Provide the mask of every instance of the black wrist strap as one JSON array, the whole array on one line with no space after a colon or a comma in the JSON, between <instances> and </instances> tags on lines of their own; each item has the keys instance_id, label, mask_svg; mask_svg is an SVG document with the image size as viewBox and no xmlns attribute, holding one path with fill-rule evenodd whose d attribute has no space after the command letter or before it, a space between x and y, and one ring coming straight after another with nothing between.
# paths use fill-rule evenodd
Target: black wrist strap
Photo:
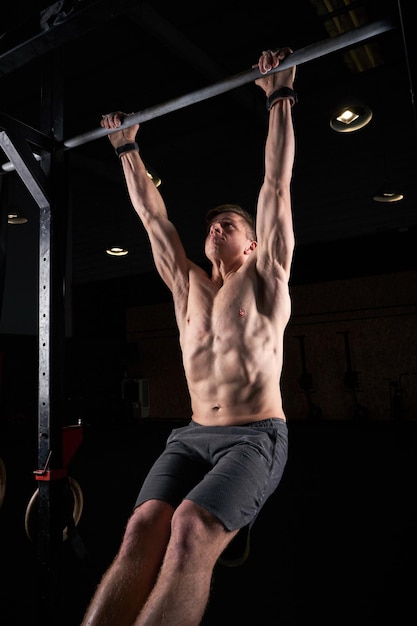
<instances>
[{"instance_id":1,"label":"black wrist strap","mask_svg":"<svg viewBox=\"0 0 417 626\"><path fill-rule=\"evenodd\" d=\"M291 107L298 101L296 92L292 89L287 87L282 87L272 93L266 100L266 106L268 111L270 111L273 105L279 100L285 98L289 98L291 101Z\"/></svg>"},{"instance_id":2,"label":"black wrist strap","mask_svg":"<svg viewBox=\"0 0 417 626\"><path fill-rule=\"evenodd\" d=\"M115 148L116 155L120 158L121 154L134 151L139 151L139 147L137 143L138 142L131 142L123 145L117 148Z\"/></svg>"}]
</instances>

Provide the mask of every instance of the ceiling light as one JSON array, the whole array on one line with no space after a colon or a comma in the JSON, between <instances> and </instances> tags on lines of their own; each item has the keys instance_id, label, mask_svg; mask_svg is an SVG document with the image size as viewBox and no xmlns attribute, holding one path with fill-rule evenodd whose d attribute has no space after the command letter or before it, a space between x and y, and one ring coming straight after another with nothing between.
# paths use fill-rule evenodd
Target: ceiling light
<instances>
[{"instance_id":1,"label":"ceiling light","mask_svg":"<svg viewBox=\"0 0 417 626\"><path fill-rule=\"evenodd\" d=\"M337 132L344 133L348 133L356 131L364 127L371 121L373 114L370 108L365 105L354 104L352 105L347 105L339 107L333 114L330 121L331 128Z\"/></svg>"},{"instance_id":2,"label":"ceiling light","mask_svg":"<svg viewBox=\"0 0 417 626\"><path fill-rule=\"evenodd\" d=\"M23 224L28 222L28 220L26 217L22 216L15 212L12 212L8 213L7 218L8 224L14 225L18 225Z\"/></svg>"},{"instance_id":3,"label":"ceiling light","mask_svg":"<svg viewBox=\"0 0 417 626\"><path fill-rule=\"evenodd\" d=\"M348 109L344 109L336 118L336 121L346 125L347 126L348 126L353 122L357 120L359 116L356 112L351 109L347 108Z\"/></svg>"},{"instance_id":4,"label":"ceiling light","mask_svg":"<svg viewBox=\"0 0 417 626\"><path fill-rule=\"evenodd\" d=\"M394 192L392 188L388 187L384 187L373 196L373 200L377 202L386 203L392 203L397 202L403 199L403 194L396 192Z\"/></svg>"},{"instance_id":5,"label":"ceiling light","mask_svg":"<svg viewBox=\"0 0 417 626\"><path fill-rule=\"evenodd\" d=\"M156 187L159 187L161 183L162 182L160 177L152 168L147 165L145 165L148 177L151 179Z\"/></svg>"},{"instance_id":6,"label":"ceiling light","mask_svg":"<svg viewBox=\"0 0 417 626\"><path fill-rule=\"evenodd\" d=\"M106 253L111 256L117 256L115 257L125 256L128 254L128 250L122 247L115 246L111 246L106 249Z\"/></svg>"}]
</instances>

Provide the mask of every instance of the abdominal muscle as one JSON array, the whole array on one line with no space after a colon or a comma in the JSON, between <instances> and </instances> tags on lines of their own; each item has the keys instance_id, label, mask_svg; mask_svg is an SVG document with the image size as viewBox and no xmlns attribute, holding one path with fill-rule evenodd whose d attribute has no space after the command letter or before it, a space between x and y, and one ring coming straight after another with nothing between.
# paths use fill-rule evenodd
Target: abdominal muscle
<instances>
[{"instance_id":1,"label":"abdominal muscle","mask_svg":"<svg viewBox=\"0 0 417 626\"><path fill-rule=\"evenodd\" d=\"M202 425L237 425L274 417L284 419L280 387L280 380L282 365L282 324L275 317L273 322L269 317L258 311L253 295L235 288L236 294L230 294L230 285L224 285L219 293L210 298L208 293L200 294L193 307L189 302L186 322L180 325L181 331L180 337L184 367L190 394L193 420Z\"/></svg>"}]
</instances>

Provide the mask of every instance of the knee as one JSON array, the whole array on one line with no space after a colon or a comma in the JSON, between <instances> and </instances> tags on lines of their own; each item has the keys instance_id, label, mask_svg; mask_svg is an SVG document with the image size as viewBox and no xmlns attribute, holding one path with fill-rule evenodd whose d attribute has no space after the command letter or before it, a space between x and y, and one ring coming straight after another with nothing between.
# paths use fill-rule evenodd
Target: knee
<instances>
[{"instance_id":1,"label":"knee","mask_svg":"<svg viewBox=\"0 0 417 626\"><path fill-rule=\"evenodd\" d=\"M222 524L212 515L197 505L188 500L184 500L174 513L171 524L171 546L177 554L178 560L201 556L206 551L211 551L216 541L220 536L224 536L226 532Z\"/></svg>"},{"instance_id":2,"label":"knee","mask_svg":"<svg viewBox=\"0 0 417 626\"><path fill-rule=\"evenodd\" d=\"M159 501L148 501L136 508L129 519L125 531L122 544L120 550L120 556L125 556L135 554L138 550L142 550L144 544L152 545L155 541L158 542L167 543L170 535L170 528L173 509L170 505Z\"/></svg>"}]
</instances>

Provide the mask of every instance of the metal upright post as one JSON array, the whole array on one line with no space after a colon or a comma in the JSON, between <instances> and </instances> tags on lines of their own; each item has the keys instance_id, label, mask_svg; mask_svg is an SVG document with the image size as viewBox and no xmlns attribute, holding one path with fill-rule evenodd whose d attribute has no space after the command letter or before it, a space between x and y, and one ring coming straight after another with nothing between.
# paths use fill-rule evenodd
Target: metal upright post
<instances>
[{"instance_id":1,"label":"metal upright post","mask_svg":"<svg viewBox=\"0 0 417 626\"><path fill-rule=\"evenodd\" d=\"M56 626L62 616L62 558L64 518L64 488L67 470L63 465L63 420L64 416L65 310L64 304L66 255L67 199L65 192L64 157L62 149L54 148L47 164L52 204L41 208L40 213L39 246L39 393L38 416L38 469L36 473L39 488L38 511L39 528L38 533L38 545L39 623ZM43 65L42 109L41 130L52 135L57 145L62 140L63 126L63 101L61 71L61 56L55 52Z\"/></svg>"}]
</instances>

